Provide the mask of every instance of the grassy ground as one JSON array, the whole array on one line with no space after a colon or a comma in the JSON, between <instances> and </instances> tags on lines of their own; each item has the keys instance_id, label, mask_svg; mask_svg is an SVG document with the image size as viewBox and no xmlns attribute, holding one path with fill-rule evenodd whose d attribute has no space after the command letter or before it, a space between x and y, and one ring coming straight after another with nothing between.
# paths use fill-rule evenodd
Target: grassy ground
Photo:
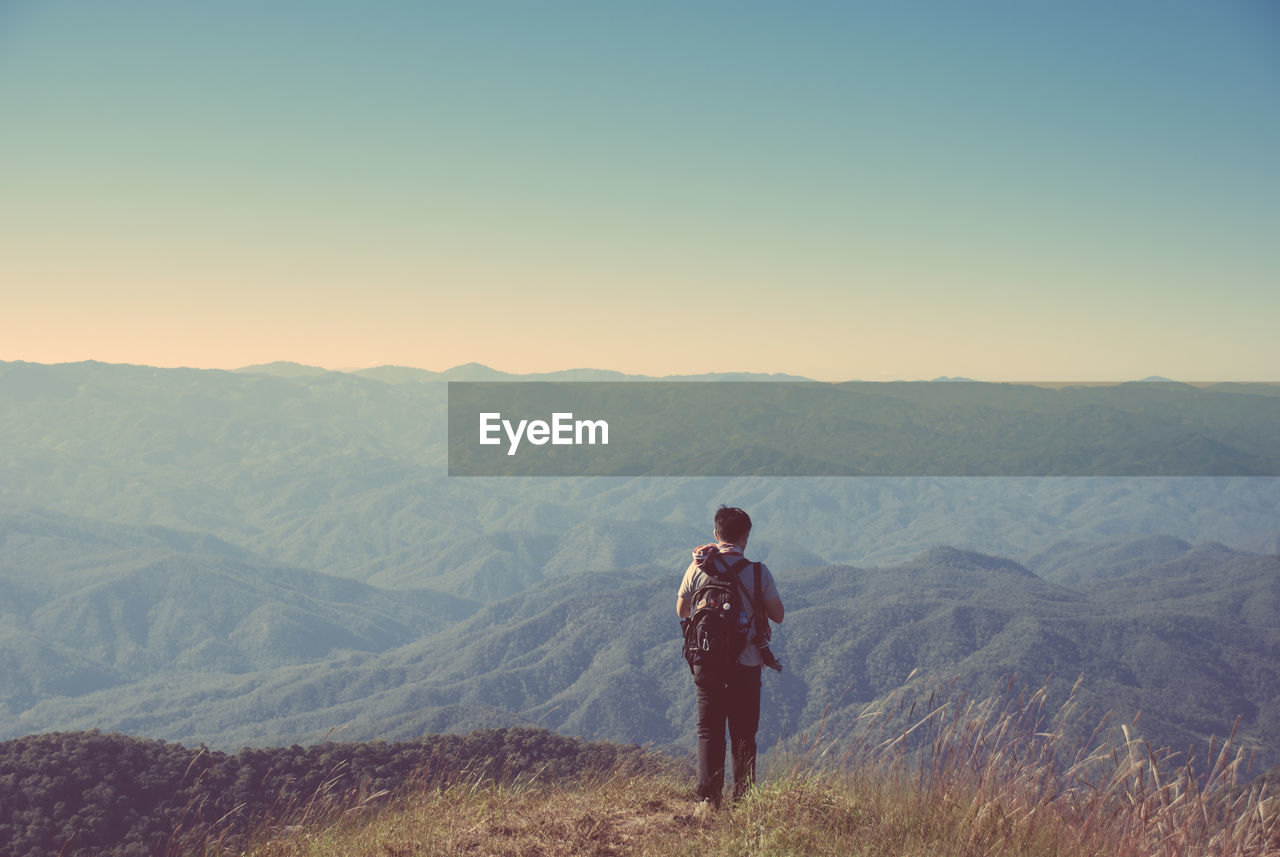
<instances>
[{"instance_id":1,"label":"grassy ground","mask_svg":"<svg viewBox=\"0 0 1280 857\"><path fill-rule=\"evenodd\" d=\"M362 808L261 836L252 857L408 857L412 855L645 855L661 857L692 855L839 855L851 857L1280 857L1280 801L1239 781L1243 756L1227 744L1209 748L1201 771L1190 760L1152 749L1122 726L1118 733L1098 727L1086 742L1067 740L1074 712L1071 701L1051 716L1044 713L1044 692L1026 698L957 699L923 707L868 710L859 726L834 738L818 736L787 762L775 762L761 785L735 805L705 815L695 812L692 777L667 773L615 774L571 783L477 783L416 791L395 805Z\"/></svg>"},{"instance_id":2,"label":"grassy ground","mask_svg":"<svg viewBox=\"0 0 1280 857\"><path fill-rule=\"evenodd\" d=\"M691 784L648 777L619 779L573 786L459 787L421 794L399 806L364 818L350 817L315 830L289 829L250 852L257 857L447 855L520 855L524 857L563 855L645 855L671 857L678 855L862 855L1059 854L1058 850L1030 850L1015 843L998 844L999 834L975 837L965 819L910 800L811 778L790 777L764 787L735 805L700 817L695 811Z\"/></svg>"},{"instance_id":3,"label":"grassy ground","mask_svg":"<svg viewBox=\"0 0 1280 857\"><path fill-rule=\"evenodd\" d=\"M458 786L419 793L397 806L351 814L319 826L285 829L249 852L256 857L408 857L412 855L647 855L657 857L684 855L847 855L851 857L1108 857L1221 855L1280 856L1280 839L1236 847L1119 834L1115 825L1089 824L1051 807L1031 813L975 795L922 794L906 784L859 782L850 777L796 772L764 785L735 805L702 816L695 811L692 784L654 776L626 777L563 786L531 784Z\"/></svg>"}]
</instances>

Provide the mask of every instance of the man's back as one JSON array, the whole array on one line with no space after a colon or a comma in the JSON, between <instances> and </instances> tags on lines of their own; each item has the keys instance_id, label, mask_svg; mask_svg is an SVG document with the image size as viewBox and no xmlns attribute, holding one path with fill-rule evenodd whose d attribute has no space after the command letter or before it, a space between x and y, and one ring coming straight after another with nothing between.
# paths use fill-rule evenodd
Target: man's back
<instances>
[{"instance_id":1,"label":"man's back","mask_svg":"<svg viewBox=\"0 0 1280 857\"><path fill-rule=\"evenodd\" d=\"M678 612L684 619L700 606L693 602L694 595L718 574L730 574L743 595L744 621L747 629L746 644L737 659L743 666L758 666L764 663L760 650L761 640L756 616L757 604L763 609L765 617L781 623L784 611L773 576L765 563L748 561L740 546L725 542L701 545L693 551L693 558L685 571L678 593ZM688 605L685 611L681 612L679 605L682 601ZM756 588L757 576L761 585L758 593Z\"/></svg>"},{"instance_id":2,"label":"man's back","mask_svg":"<svg viewBox=\"0 0 1280 857\"><path fill-rule=\"evenodd\" d=\"M723 506L715 513L714 543L699 547L686 569L677 594L677 614L687 620L696 607L695 598L710 576L732 569L747 618L748 640L736 660L723 665L691 663L697 703L698 800L718 807L723 790L725 753L725 729L727 724L732 745L735 800L754 783L756 747L755 738L759 720L762 663L773 661L770 665L780 669L768 648L768 620L781 622L785 612L772 574L764 563L747 563L744 552L751 529L750 517L740 508Z\"/></svg>"}]
</instances>

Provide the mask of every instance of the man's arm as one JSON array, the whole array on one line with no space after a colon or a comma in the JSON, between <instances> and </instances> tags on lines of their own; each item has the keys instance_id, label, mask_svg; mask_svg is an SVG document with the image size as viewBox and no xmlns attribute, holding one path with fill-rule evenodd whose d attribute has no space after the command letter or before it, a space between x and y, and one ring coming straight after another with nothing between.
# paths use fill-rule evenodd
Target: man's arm
<instances>
[{"instance_id":1,"label":"man's arm","mask_svg":"<svg viewBox=\"0 0 1280 857\"><path fill-rule=\"evenodd\" d=\"M780 598L769 598L764 600L763 604L767 617L776 623L782 623L784 616L784 607Z\"/></svg>"},{"instance_id":2,"label":"man's arm","mask_svg":"<svg viewBox=\"0 0 1280 857\"><path fill-rule=\"evenodd\" d=\"M697 570L696 563L691 562L685 571L677 595L676 612L680 618L688 618L691 614L691 604L694 593L693 578Z\"/></svg>"}]
</instances>

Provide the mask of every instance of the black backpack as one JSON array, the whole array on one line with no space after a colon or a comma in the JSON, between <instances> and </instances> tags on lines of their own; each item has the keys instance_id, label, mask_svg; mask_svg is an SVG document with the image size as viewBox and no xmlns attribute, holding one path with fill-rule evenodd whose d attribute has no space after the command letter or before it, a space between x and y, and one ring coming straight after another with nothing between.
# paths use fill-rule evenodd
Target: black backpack
<instances>
[{"instance_id":1,"label":"black backpack","mask_svg":"<svg viewBox=\"0 0 1280 857\"><path fill-rule=\"evenodd\" d=\"M712 557L701 566L706 578L702 585L695 590L690 601L690 616L681 621L684 643L684 655L692 672L695 666L717 669L736 663L747 642L750 626L746 619L746 596L737 574L749 564L755 565L756 585L758 591L760 574L759 564L742 559L724 571L719 570ZM759 617L759 604L752 604L753 612Z\"/></svg>"}]
</instances>

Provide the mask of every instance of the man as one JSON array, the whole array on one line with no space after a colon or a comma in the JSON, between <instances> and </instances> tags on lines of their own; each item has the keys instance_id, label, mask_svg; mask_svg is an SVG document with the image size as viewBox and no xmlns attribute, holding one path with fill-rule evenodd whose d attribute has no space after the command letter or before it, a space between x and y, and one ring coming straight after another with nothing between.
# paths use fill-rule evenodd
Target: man
<instances>
[{"instance_id":1,"label":"man","mask_svg":"<svg viewBox=\"0 0 1280 857\"><path fill-rule=\"evenodd\" d=\"M705 545L694 551L694 559L686 570L679 589L676 609L680 618L688 618L695 606L693 596L710 576L699 566L713 563L720 572L739 566L736 575L749 613L747 642L736 662L721 670L697 665L693 667L698 717L697 728L698 796L701 806L719 807L723 787L725 760L725 727L727 721L732 751L735 800L743 795L754 781L757 730L759 719L762 664L766 663L781 669L767 648L767 639L760 640L754 615L755 604L760 603L767 618L781 624L785 611L770 570L760 562L760 594L755 593L754 564L745 562L744 552L752 526L749 516L741 508L721 506L714 516L714 545Z\"/></svg>"}]
</instances>

